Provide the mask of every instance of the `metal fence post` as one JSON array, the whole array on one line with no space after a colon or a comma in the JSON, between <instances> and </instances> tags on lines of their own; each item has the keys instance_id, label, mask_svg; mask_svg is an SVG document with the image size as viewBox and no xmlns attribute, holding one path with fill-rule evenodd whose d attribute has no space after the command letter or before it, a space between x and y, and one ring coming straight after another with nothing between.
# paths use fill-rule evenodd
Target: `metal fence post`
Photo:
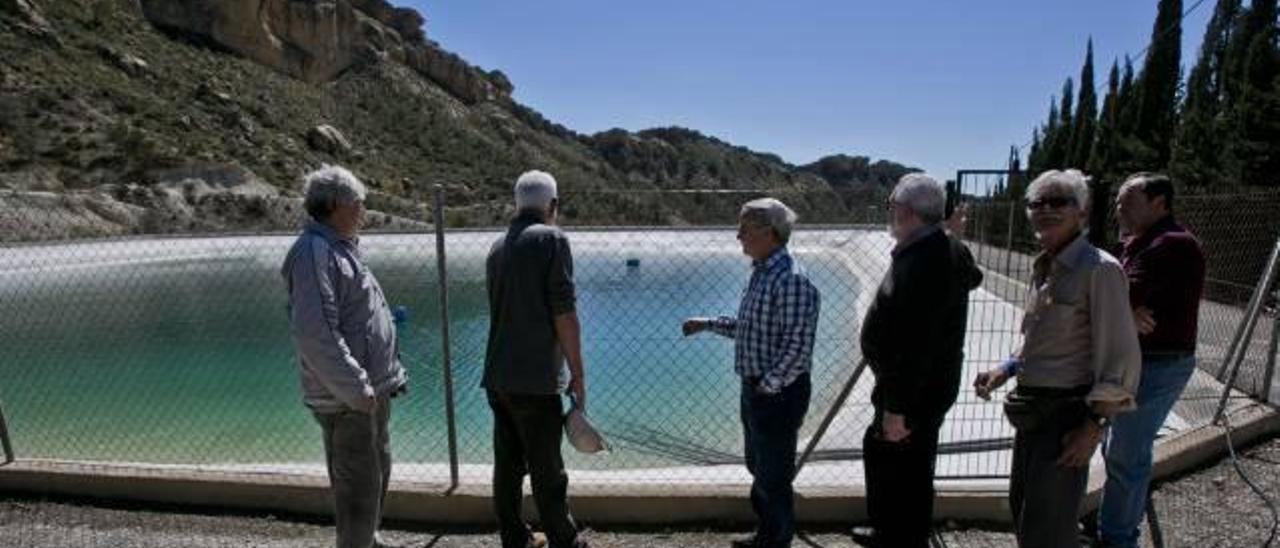
<instances>
[{"instance_id":1,"label":"metal fence post","mask_svg":"<svg viewBox=\"0 0 1280 548\"><path fill-rule=\"evenodd\" d=\"M1007 276L1012 276L1012 259L1014 251L1013 244L1013 237L1015 217L1015 211L1018 203L1011 198L1010 201L1007 221L1005 253L1006 256L1005 267L1003 274Z\"/></svg>"},{"instance_id":2,"label":"metal fence post","mask_svg":"<svg viewBox=\"0 0 1280 548\"><path fill-rule=\"evenodd\" d=\"M1280 351L1280 310L1276 310L1276 316L1272 320L1273 327L1267 354L1267 363L1264 374L1263 387L1264 391L1262 401L1265 403L1272 403L1271 398L1272 387L1275 377L1275 371L1277 360L1277 352ZM1273 297L1280 301L1280 291L1272 293ZM1277 302L1275 306L1280 307L1280 302Z\"/></svg>"},{"instance_id":3,"label":"metal fence post","mask_svg":"<svg viewBox=\"0 0 1280 548\"><path fill-rule=\"evenodd\" d=\"M443 185L436 185L434 189L434 202L433 213L436 236L437 269L438 273L441 344L443 383L444 387L447 428L447 436L450 471L450 487L446 493L451 493L459 486L459 466L457 450L453 379L450 350L447 262L444 236Z\"/></svg>"},{"instance_id":4,"label":"metal fence post","mask_svg":"<svg viewBox=\"0 0 1280 548\"><path fill-rule=\"evenodd\" d=\"M1152 494L1149 488L1146 503L1146 507L1147 521L1152 545L1156 548L1165 548L1164 535L1160 524Z\"/></svg>"},{"instance_id":5,"label":"metal fence post","mask_svg":"<svg viewBox=\"0 0 1280 548\"><path fill-rule=\"evenodd\" d=\"M815 432L798 460L793 477L797 477L838 413L851 393L867 366L867 362L864 358L859 363Z\"/></svg>"},{"instance_id":6,"label":"metal fence post","mask_svg":"<svg viewBox=\"0 0 1280 548\"><path fill-rule=\"evenodd\" d=\"M1271 276L1270 271L1280 252L1280 238L1275 245L1265 267L1260 285L1255 288L1254 292L1246 306L1245 314L1237 325L1236 330L1229 344L1226 357L1221 364L1215 376L1220 382L1227 373L1238 350L1241 354L1247 351L1247 339L1251 337L1252 333L1246 334L1245 331L1248 326L1248 319L1254 312L1256 307L1260 307L1263 303L1271 284L1269 280ZM1244 350L1240 350L1243 344Z\"/></svg>"},{"instance_id":7,"label":"metal fence post","mask_svg":"<svg viewBox=\"0 0 1280 548\"><path fill-rule=\"evenodd\" d=\"M1224 367L1229 365L1230 371L1228 376L1224 381L1224 387L1215 416L1214 422L1221 422L1225 413L1227 403L1245 356L1248 352L1249 342L1253 335L1257 320L1267 295L1276 278L1278 263L1280 256L1280 239L1277 239L1266 267L1242 320L1241 328L1238 332L1239 338L1229 351Z\"/></svg>"},{"instance_id":8,"label":"metal fence post","mask_svg":"<svg viewBox=\"0 0 1280 548\"><path fill-rule=\"evenodd\" d=\"M0 444L3 448L4 457L4 461L0 462L0 466L6 465L14 462L15 458L9 434L2 407L0 407Z\"/></svg>"}]
</instances>

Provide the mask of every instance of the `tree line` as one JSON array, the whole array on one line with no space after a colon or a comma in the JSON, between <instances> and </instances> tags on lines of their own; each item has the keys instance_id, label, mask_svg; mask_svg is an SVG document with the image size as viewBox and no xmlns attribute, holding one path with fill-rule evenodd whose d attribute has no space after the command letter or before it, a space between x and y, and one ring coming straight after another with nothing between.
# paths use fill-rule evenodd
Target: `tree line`
<instances>
[{"instance_id":1,"label":"tree line","mask_svg":"<svg viewBox=\"0 0 1280 548\"><path fill-rule=\"evenodd\" d=\"M1277 0L1251 0L1247 6L1240 0L1218 0L1198 54L1188 76L1183 80L1181 52L1183 0L1160 0L1149 46L1138 71L1129 57L1111 62L1100 109L1094 81L1093 43L1090 38L1078 80L1067 78L1060 94L1051 101L1048 118L1034 130L1026 168L1031 176L1045 170L1071 167L1082 168L1107 188L1131 173L1139 171L1163 171L1172 175L1186 193L1216 193L1248 187L1280 187L1280 51L1277 47ZM1015 167L1019 160L1015 148L1010 161Z\"/></svg>"}]
</instances>

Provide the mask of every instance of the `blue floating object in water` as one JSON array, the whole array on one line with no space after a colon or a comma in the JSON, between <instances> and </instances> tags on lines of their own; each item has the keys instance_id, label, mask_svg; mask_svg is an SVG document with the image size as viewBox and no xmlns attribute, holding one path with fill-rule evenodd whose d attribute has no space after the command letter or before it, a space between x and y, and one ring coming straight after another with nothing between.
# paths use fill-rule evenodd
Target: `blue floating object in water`
<instances>
[{"instance_id":1,"label":"blue floating object in water","mask_svg":"<svg viewBox=\"0 0 1280 548\"><path fill-rule=\"evenodd\" d=\"M393 322L398 325L404 324L408 321L409 313L408 308L403 305L397 305L392 310Z\"/></svg>"},{"instance_id":2,"label":"blue floating object in water","mask_svg":"<svg viewBox=\"0 0 1280 548\"><path fill-rule=\"evenodd\" d=\"M636 258L628 258L626 261L626 266L630 268L638 268L640 265L640 259Z\"/></svg>"}]
</instances>

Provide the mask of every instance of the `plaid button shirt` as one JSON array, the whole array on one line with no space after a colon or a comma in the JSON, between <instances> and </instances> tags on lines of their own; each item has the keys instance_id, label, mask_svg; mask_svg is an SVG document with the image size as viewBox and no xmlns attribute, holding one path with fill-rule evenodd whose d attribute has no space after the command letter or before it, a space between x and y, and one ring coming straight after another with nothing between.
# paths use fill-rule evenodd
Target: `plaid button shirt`
<instances>
[{"instance_id":1,"label":"plaid button shirt","mask_svg":"<svg viewBox=\"0 0 1280 548\"><path fill-rule=\"evenodd\" d=\"M786 248L782 246L765 260L754 262L752 275L736 317L720 316L711 322L711 331L735 340L735 372L745 379L759 379L758 389L768 393L777 393L811 368L812 354L819 314L820 298L816 288L793 260Z\"/></svg>"}]
</instances>

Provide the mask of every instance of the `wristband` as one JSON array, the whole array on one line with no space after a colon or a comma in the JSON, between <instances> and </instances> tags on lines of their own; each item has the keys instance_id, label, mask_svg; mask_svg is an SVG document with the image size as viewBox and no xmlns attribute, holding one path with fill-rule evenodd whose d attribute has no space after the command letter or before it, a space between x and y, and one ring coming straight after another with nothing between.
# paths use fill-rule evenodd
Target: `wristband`
<instances>
[{"instance_id":1,"label":"wristband","mask_svg":"<svg viewBox=\"0 0 1280 548\"><path fill-rule=\"evenodd\" d=\"M1096 425L1100 429L1105 429L1109 427L1112 421L1110 417L1090 411L1088 414L1088 419Z\"/></svg>"},{"instance_id":2,"label":"wristband","mask_svg":"<svg viewBox=\"0 0 1280 548\"><path fill-rule=\"evenodd\" d=\"M1021 364L1021 360L1010 357L1001 363L1000 367L1006 376L1013 376L1017 374Z\"/></svg>"}]
</instances>

